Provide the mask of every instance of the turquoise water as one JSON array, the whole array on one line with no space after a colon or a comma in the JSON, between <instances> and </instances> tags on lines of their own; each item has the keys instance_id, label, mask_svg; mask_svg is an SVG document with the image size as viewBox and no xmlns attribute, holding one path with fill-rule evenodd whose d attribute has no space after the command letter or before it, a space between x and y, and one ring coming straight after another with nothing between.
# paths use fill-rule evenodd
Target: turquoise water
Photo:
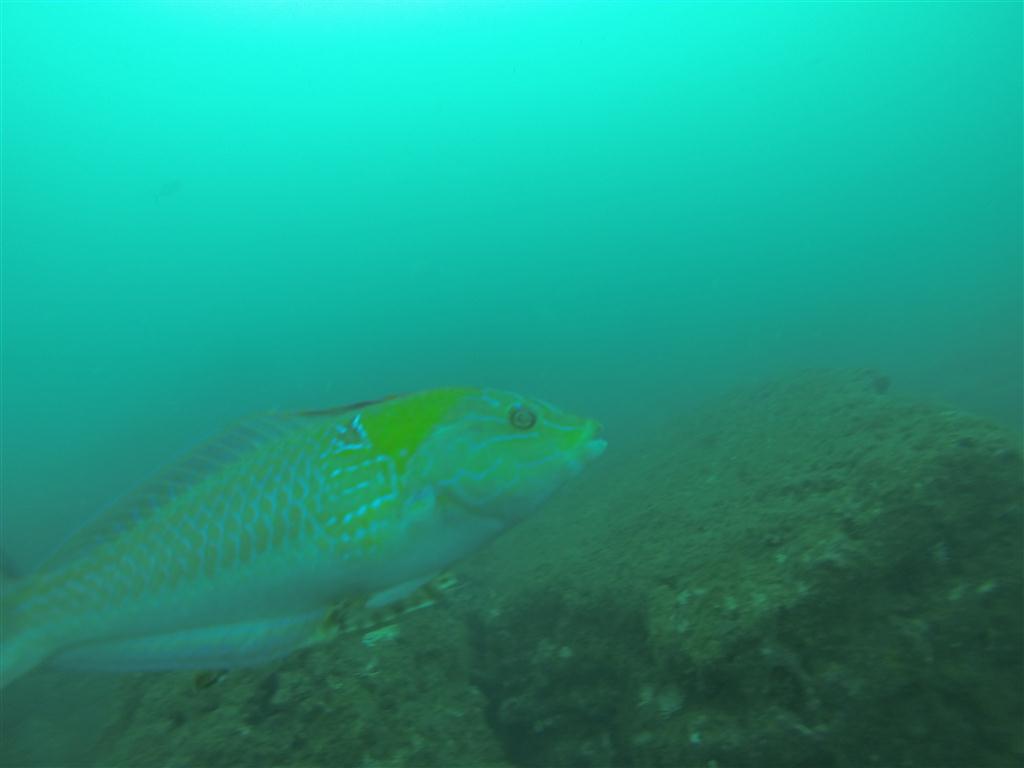
<instances>
[{"instance_id":1,"label":"turquoise water","mask_svg":"<svg viewBox=\"0 0 1024 768\"><path fill-rule=\"evenodd\" d=\"M1021 5L1013 3L872 4L508 3L7 3L3 4L2 498L8 547L28 563L41 555L68 520L78 520L137 478L229 419L269 408L322 406L450 382L517 388L601 417L625 446L683 407L736 381L803 366L872 365L890 374L898 388L939 396L1012 425L1021 420Z\"/></svg>"},{"instance_id":2,"label":"turquoise water","mask_svg":"<svg viewBox=\"0 0 1024 768\"><path fill-rule=\"evenodd\" d=\"M731 386L804 367L869 366L891 375L894 389L939 398L1019 430L1022 416L1022 6L1018 3L381 3L296 2L116 3L5 2L2 6L2 269L0 273L3 547L25 569L110 498L221 425L255 411L328 406L442 384L480 384L522 390L603 420L613 451L631 451L690 406Z\"/></svg>"}]
</instances>

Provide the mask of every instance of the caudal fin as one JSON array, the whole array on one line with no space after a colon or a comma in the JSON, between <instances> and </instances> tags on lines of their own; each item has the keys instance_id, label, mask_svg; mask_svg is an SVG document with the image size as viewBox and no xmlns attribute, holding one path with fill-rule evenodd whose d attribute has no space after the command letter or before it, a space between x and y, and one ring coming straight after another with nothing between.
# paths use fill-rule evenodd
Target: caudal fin
<instances>
[{"instance_id":1,"label":"caudal fin","mask_svg":"<svg viewBox=\"0 0 1024 768\"><path fill-rule=\"evenodd\" d=\"M8 632L4 627L3 636L0 640L0 690L18 678L29 672L44 661L50 653L39 643L24 634L16 634L12 637L8 637Z\"/></svg>"},{"instance_id":2,"label":"caudal fin","mask_svg":"<svg viewBox=\"0 0 1024 768\"><path fill-rule=\"evenodd\" d=\"M23 596L24 590L20 585L9 578L7 573L0 569L0 690L43 662L50 653L47 643L25 625L22 612L18 608Z\"/></svg>"},{"instance_id":3,"label":"caudal fin","mask_svg":"<svg viewBox=\"0 0 1024 768\"><path fill-rule=\"evenodd\" d=\"M3 588L5 584L10 583L20 577L20 571L17 570L11 559L3 549L0 549L0 588Z\"/></svg>"}]
</instances>

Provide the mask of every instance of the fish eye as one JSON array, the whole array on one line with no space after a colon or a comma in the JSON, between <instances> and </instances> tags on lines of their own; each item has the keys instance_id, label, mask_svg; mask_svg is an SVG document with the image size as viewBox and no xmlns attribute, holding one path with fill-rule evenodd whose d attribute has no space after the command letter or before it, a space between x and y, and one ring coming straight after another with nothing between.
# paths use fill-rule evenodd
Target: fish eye
<instances>
[{"instance_id":1,"label":"fish eye","mask_svg":"<svg viewBox=\"0 0 1024 768\"><path fill-rule=\"evenodd\" d=\"M530 430L535 424L537 419L536 415L532 410L520 405L515 405L509 411L509 421L511 425L517 429L524 430Z\"/></svg>"}]
</instances>

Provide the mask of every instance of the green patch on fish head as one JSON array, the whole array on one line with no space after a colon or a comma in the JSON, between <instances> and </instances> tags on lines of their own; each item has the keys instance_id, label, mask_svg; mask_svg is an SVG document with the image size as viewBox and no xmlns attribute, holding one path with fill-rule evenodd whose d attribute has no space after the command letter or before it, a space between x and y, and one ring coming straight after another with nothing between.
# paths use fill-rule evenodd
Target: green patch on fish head
<instances>
[{"instance_id":1,"label":"green patch on fish head","mask_svg":"<svg viewBox=\"0 0 1024 768\"><path fill-rule=\"evenodd\" d=\"M409 464L410 478L415 484L432 488L440 500L472 513L497 518L509 524L521 519L605 450L605 441L599 438L600 425L594 420L567 413L545 402L495 390L477 390L464 393L426 437Z\"/></svg>"}]
</instances>

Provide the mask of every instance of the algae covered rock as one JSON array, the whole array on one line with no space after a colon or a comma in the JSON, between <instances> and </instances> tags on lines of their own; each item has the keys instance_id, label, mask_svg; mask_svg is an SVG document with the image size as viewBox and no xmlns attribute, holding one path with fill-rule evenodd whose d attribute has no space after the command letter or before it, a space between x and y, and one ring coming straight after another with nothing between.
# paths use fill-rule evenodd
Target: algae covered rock
<instances>
[{"instance_id":1,"label":"algae covered rock","mask_svg":"<svg viewBox=\"0 0 1024 768\"><path fill-rule=\"evenodd\" d=\"M464 765L503 766L502 751L484 721L484 697L469 681L469 660L463 625L446 615L410 614L401 624L295 655L270 668L232 672L206 687L196 688L194 674L140 675L128 688L123 721L95 751L95 765L158 766Z\"/></svg>"},{"instance_id":2,"label":"algae covered rock","mask_svg":"<svg viewBox=\"0 0 1024 768\"><path fill-rule=\"evenodd\" d=\"M927 765L1007 765L1021 760L1022 613L1022 471L1019 447L1002 432L966 414L893 398L884 379L869 372L808 374L736 393L685 422L660 445L608 468L599 487L571 501L574 511L551 517L498 543L484 570L522 587L504 598L504 611L485 624L484 689L492 700L491 719L515 762L526 765L781 765L798 766ZM535 651L540 640L574 649L572 658L540 660Z\"/></svg>"}]
</instances>

